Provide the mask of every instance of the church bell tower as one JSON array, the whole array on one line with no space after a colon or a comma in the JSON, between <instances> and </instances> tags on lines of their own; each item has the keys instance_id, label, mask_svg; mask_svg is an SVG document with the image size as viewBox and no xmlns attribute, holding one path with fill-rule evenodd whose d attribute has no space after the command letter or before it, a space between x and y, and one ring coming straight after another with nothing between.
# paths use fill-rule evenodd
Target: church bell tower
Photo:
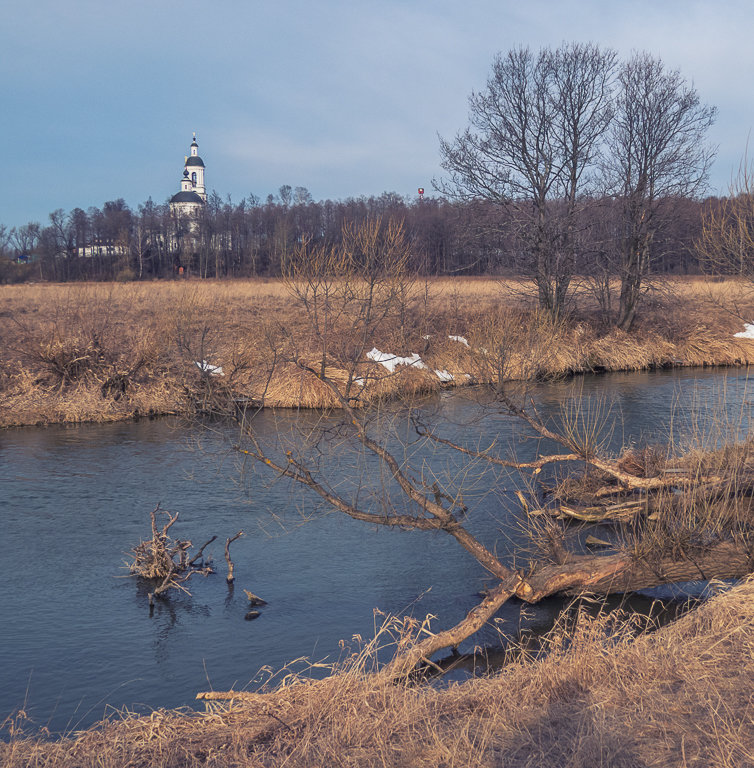
<instances>
[{"instance_id":1,"label":"church bell tower","mask_svg":"<svg viewBox=\"0 0 754 768\"><path fill-rule=\"evenodd\" d=\"M194 133L192 142L190 146L190 154L186 159L185 167L189 174L193 189L202 199L206 203L207 197L204 178L205 167L204 163L198 153L198 145L196 139L196 134Z\"/></svg>"},{"instance_id":2,"label":"church bell tower","mask_svg":"<svg viewBox=\"0 0 754 768\"><path fill-rule=\"evenodd\" d=\"M198 145L196 141L196 134L194 133L193 140L190 146L190 155L186 157L183 174L180 184L182 189L170 199L171 210L176 214L196 219L206 203L207 198L204 175L205 169L204 163L198 153Z\"/></svg>"}]
</instances>

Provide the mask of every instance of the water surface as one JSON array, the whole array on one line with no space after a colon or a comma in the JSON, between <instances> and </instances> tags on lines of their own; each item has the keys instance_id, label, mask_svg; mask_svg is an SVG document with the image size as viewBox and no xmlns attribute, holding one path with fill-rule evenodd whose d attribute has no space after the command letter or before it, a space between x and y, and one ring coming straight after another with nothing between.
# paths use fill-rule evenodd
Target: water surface
<instances>
[{"instance_id":1,"label":"water surface","mask_svg":"<svg viewBox=\"0 0 754 768\"><path fill-rule=\"evenodd\" d=\"M323 510L284 480L269 484L269 476L252 475L240 482L235 459L227 454L227 435L203 434L201 450L194 445L197 433L173 422L161 420L107 425L18 429L0 432L0 516L3 538L3 583L0 595L0 720L21 706L38 722L58 732L88 725L113 708L191 705L197 690L242 687L259 678L262 667L279 668L296 658L333 659L340 653L339 641L375 631L374 609L400 614L435 615L440 627L462 619L486 579L479 565L447 535L378 529ZM746 372L676 371L655 373L611 374L537 386L534 394L543 415L554 414L576 385L589 398L606 395L620 423L611 436L611 448L642 439L663 440L696 423L708 424L711 411L727 430L747 430L750 407ZM211 546L219 573L207 579L191 579L191 597L174 593L149 615L145 585L127 576L123 564L130 546L149 535L148 512L158 503L181 514L174 532L199 544L215 533L220 541ZM471 444L511 446L525 459L543 447L510 417L479 409L469 398L449 393L427 404L428 418L455 439ZM517 508L514 491L522 486L520 480L489 473L468 483L469 525L482 540L510 560L522 541L506 527ZM242 528L248 534L233 545L237 582L233 591L225 585L222 541ZM256 425L261 434L311 416L263 414ZM248 607L243 588L263 596L269 602L256 622L243 620ZM440 478L458 472L457 460L426 454ZM545 625L561 603L551 599L532 613L528 623ZM520 624L519 606L510 604L500 614L504 631L513 633ZM372 476L366 486L381 487L373 459L365 455L360 464ZM467 644L497 640L490 628ZM330 473L342 470L338 453L329 462ZM314 518L303 525L301 514Z\"/></svg>"}]
</instances>

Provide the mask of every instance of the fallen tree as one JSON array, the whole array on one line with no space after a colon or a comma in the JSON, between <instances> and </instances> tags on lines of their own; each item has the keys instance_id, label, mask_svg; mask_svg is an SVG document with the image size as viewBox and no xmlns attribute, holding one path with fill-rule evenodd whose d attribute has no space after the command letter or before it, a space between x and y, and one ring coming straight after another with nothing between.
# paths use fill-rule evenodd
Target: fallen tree
<instances>
[{"instance_id":1,"label":"fallen tree","mask_svg":"<svg viewBox=\"0 0 754 768\"><path fill-rule=\"evenodd\" d=\"M523 570L507 566L466 529L457 510L457 497L441 496L409 477L408 468L368 434L363 415L344 403L359 442L383 462L406 497L418 507L415 514L391 514L363 510L328 487L322 478L317 479L312 469L288 451L283 462L272 460L248 430L246 448L238 443L234 449L272 468L280 475L310 488L330 505L352 518L377 525L429 531L443 531L457 540L498 582L461 622L448 629L429 636L397 654L382 672L397 677L409 675L418 664L429 664L432 655L446 648L455 648L495 616L503 604L514 597L532 605L551 595L588 593L598 595L636 591L670 583L741 578L754 570L754 544L748 514L732 514L724 502L740 501L733 478L729 478L725 494L720 493L724 480L715 479L719 515L708 509L709 492L699 495L690 480L680 484L684 489L655 502L658 511L637 521L634 513L624 521L624 545L603 554L579 554L566 548L563 528L557 528L550 542L549 555ZM537 462L509 462L516 469L542 466ZM693 512L700 502L706 511L706 520L699 519ZM569 456L568 461L576 461L581 457ZM665 481L656 488L667 488ZM646 510L646 500L639 503Z\"/></svg>"},{"instance_id":2,"label":"fallen tree","mask_svg":"<svg viewBox=\"0 0 754 768\"><path fill-rule=\"evenodd\" d=\"M614 459L604 455L593 424L583 431L572 418L554 426L541 418L533 402L525 394L515 399L509 383L502 380L488 392L488 408L502 409L538 436L564 449L523 462L497 454L493 449L479 450L451 441L425 426L410 403L387 414L372 395L386 376L414 376L413 356L387 374L365 356L377 328L399 339L405 331L402 308L406 243L393 227L384 233L379 224L346 238L338 252L319 251L314 259L304 244L290 264L291 293L309 314L312 336L320 352L313 363L310 347L302 352L291 340L274 350L274 359L297 368L304 377L329 391L341 417L336 425L330 420L309 420L290 436L279 435L276 443L265 442L254 432L255 411L247 410L237 415L239 429L234 451L314 493L329 507L359 521L379 526L448 534L498 581L460 623L400 649L381 673L403 678L441 649L454 648L488 622L506 601L515 598L533 604L551 595L587 592L600 595L638 590L678 581L738 578L752 571L754 556L751 509L741 501L743 489L754 487L754 469L749 464L749 449L727 452L722 461L699 457L694 461L666 463L654 474L642 471L632 451ZM528 515L532 535L545 542L542 556L521 568L500 558L494 550L473 534L464 497L465 470L457 472L458 482L439 482L436 473L421 460L413 464L414 449L398 436L412 420L419 438L472 461L536 475L546 466L577 464L588 469L591 482L585 497L610 498L619 535L603 554L586 554L566 538L567 522ZM353 448L362 468L367 455L381 480L381 493L366 493L356 478L350 490L327 474L329 458ZM488 359L492 354L484 349L477 353ZM592 512L593 520L610 516Z\"/></svg>"}]
</instances>

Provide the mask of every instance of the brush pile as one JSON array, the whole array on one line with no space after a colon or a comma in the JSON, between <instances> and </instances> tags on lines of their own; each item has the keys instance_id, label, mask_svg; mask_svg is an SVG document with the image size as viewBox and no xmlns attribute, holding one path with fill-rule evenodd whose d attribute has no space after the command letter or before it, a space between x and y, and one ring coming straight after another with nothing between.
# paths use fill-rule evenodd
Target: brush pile
<instances>
[{"instance_id":1,"label":"brush pile","mask_svg":"<svg viewBox=\"0 0 754 768\"><path fill-rule=\"evenodd\" d=\"M155 589L149 593L149 605L154 606L154 598L173 588L190 594L184 584L192 575L199 574L206 577L214 572L210 559L203 560L203 551L217 536L210 538L192 557L190 553L192 541L173 539L169 534L169 530L179 517L178 513L173 514L160 508L159 503L150 514L152 536L150 540L141 542L130 551L133 559L129 566L130 574L157 583ZM162 528L158 528L157 517L158 511L168 518Z\"/></svg>"}]
</instances>

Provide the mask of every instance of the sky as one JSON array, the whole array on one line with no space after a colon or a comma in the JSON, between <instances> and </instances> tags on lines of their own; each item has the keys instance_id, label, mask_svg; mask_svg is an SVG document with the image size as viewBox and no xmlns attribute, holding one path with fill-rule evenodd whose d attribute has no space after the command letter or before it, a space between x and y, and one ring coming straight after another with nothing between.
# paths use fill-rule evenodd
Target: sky
<instances>
[{"instance_id":1,"label":"sky","mask_svg":"<svg viewBox=\"0 0 754 768\"><path fill-rule=\"evenodd\" d=\"M568 42L591 42L616 49L623 58L641 49L659 57L696 87L703 102L717 106L720 114L708 137L719 151L711 176L711 192L724 192L740 164L754 120L754 45L754 4L749 0L465 0L380 0L265 0L132 0L126 3L80 0L4 0L0 26L0 174L0 225L19 226L31 221L47 222L51 210L95 207L120 197L134 208L149 198L161 204L177 191L194 130L206 168L206 187L237 202L251 193L263 199L285 184L306 187L316 200L378 195L386 191L412 196L441 176L438 134L449 139L468 124L468 94L484 87L495 54L523 45L536 49Z\"/></svg>"}]
</instances>

